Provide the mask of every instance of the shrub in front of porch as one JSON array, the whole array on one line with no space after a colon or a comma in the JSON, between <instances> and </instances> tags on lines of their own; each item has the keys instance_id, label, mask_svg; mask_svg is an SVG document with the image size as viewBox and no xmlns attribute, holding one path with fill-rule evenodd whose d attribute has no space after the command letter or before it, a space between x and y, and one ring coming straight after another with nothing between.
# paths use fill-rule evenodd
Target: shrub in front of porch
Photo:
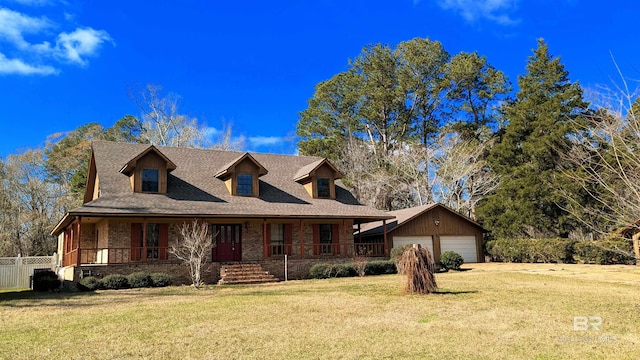
<instances>
[{"instance_id":1,"label":"shrub in front of porch","mask_svg":"<svg viewBox=\"0 0 640 360\"><path fill-rule=\"evenodd\" d=\"M82 278L77 284L77 288L81 291L93 291L101 289L119 289L134 288L157 287L164 287L172 285L173 280L169 274L163 273L154 273L150 274L143 272L137 272L126 276L118 274L109 275L102 279L92 276Z\"/></svg>"},{"instance_id":2,"label":"shrub in front of porch","mask_svg":"<svg viewBox=\"0 0 640 360\"><path fill-rule=\"evenodd\" d=\"M143 288L152 286L152 280L150 274L143 272L135 272L128 275L127 280L130 288Z\"/></svg>"},{"instance_id":3,"label":"shrub in front of porch","mask_svg":"<svg viewBox=\"0 0 640 360\"><path fill-rule=\"evenodd\" d=\"M151 286L154 287L164 287L172 285L173 281L172 277L168 274L164 273L152 273L150 276L152 284Z\"/></svg>"},{"instance_id":4,"label":"shrub in front of porch","mask_svg":"<svg viewBox=\"0 0 640 360\"><path fill-rule=\"evenodd\" d=\"M397 269L396 265L393 260L377 260L369 262L365 265L365 274L368 275L397 274Z\"/></svg>"},{"instance_id":5,"label":"shrub in front of porch","mask_svg":"<svg viewBox=\"0 0 640 360\"><path fill-rule=\"evenodd\" d=\"M319 263L312 266L309 271L309 277L316 279L322 279L334 277L348 277L357 276L358 272L353 264L335 264Z\"/></svg>"},{"instance_id":6,"label":"shrub in front of porch","mask_svg":"<svg viewBox=\"0 0 640 360\"><path fill-rule=\"evenodd\" d=\"M77 288L81 291L94 291L100 289L102 286L102 280L93 276L88 276L83 278L78 281Z\"/></svg>"},{"instance_id":7,"label":"shrub in front of porch","mask_svg":"<svg viewBox=\"0 0 640 360\"><path fill-rule=\"evenodd\" d=\"M322 279L334 277L351 277L358 276L357 266L351 263L337 264L319 263L312 266L309 271L309 278ZM397 273L396 264L390 260L379 260L377 261L371 261L366 263L364 269L366 275L370 275L393 274Z\"/></svg>"},{"instance_id":8,"label":"shrub in front of porch","mask_svg":"<svg viewBox=\"0 0 640 360\"><path fill-rule=\"evenodd\" d=\"M125 289L130 287L126 276L119 274L112 274L105 276L102 280L102 285L104 289L112 290Z\"/></svg>"}]
</instances>

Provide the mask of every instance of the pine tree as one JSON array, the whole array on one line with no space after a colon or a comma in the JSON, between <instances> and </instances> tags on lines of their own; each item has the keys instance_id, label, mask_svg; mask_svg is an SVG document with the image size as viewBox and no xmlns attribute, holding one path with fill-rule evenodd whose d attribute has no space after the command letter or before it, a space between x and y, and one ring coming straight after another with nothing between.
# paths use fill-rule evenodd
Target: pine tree
<instances>
[{"instance_id":1,"label":"pine tree","mask_svg":"<svg viewBox=\"0 0 640 360\"><path fill-rule=\"evenodd\" d=\"M569 75L558 57L553 57L549 54L547 45L541 38L526 66L526 74L518 77L519 90L515 100L504 107L504 116L508 122L489 156L491 168L502 177L502 182L496 193L488 197L478 208L478 215L483 220L486 227L499 237L527 237L566 236L570 228L567 222L567 215L561 208L562 198L556 190L561 177L556 176L562 153L568 150L570 146L569 138L573 123L581 120L581 115L585 113L587 105L582 98L582 91L578 83L569 81Z\"/></svg>"}]
</instances>

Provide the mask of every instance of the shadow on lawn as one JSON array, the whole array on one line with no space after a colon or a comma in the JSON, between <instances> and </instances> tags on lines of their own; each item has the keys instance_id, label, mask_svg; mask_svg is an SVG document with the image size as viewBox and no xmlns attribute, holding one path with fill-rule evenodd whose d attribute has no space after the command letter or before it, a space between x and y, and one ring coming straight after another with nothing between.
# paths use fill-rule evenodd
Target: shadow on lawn
<instances>
[{"instance_id":1,"label":"shadow on lawn","mask_svg":"<svg viewBox=\"0 0 640 360\"><path fill-rule=\"evenodd\" d=\"M156 292L150 293L141 288L140 289L100 290L99 292L91 291L71 291L49 292L38 292L31 290L22 290L0 293L0 308L5 307L21 308L40 307L86 307L99 306L107 302L111 304L122 303L127 303L132 304L135 298L146 299L150 297L182 296L185 294L174 293Z\"/></svg>"},{"instance_id":2,"label":"shadow on lawn","mask_svg":"<svg viewBox=\"0 0 640 360\"><path fill-rule=\"evenodd\" d=\"M23 304L6 303L10 301L29 300L66 300L74 298L94 296L98 294L91 292L72 292L68 291L52 292L39 292L31 290L18 290L14 291L4 292L0 293L0 306L19 307L39 306L43 306L43 304L38 302Z\"/></svg>"},{"instance_id":3,"label":"shadow on lawn","mask_svg":"<svg viewBox=\"0 0 640 360\"><path fill-rule=\"evenodd\" d=\"M443 290L438 290L432 294L439 295L453 295L470 294L477 293L480 291L474 290L469 291L459 290L447 290L441 289Z\"/></svg>"}]
</instances>

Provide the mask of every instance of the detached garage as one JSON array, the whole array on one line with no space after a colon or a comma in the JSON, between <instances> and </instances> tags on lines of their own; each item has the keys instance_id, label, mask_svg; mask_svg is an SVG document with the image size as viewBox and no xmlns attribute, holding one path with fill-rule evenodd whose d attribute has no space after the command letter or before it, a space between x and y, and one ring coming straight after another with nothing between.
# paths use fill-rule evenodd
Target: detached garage
<instances>
[{"instance_id":1,"label":"detached garage","mask_svg":"<svg viewBox=\"0 0 640 360\"><path fill-rule=\"evenodd\" d=\"M442 253L450 250L459 253L464 259L465 263L484 262L483 241L483 235L486 231L476 222L452 210L441 204L430 204L423 206L388 212L388 214L396 217L396 219L386 224L387 240L390 248L397 247L408 244L418 244L429 249L434 256L434 260L438 262ZM384 227L382 222L364 223L355 232L354 239L355 243L369 244L379 242L384 242Z\"/></svg>"}]
</instances>

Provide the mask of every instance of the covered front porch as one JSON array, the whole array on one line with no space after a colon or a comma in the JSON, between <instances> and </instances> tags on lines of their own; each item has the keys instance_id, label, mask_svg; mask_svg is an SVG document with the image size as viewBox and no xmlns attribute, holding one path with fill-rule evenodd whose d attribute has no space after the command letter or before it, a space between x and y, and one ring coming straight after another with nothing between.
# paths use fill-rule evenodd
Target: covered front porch
<instances>
[{"instance_id":1,"label":"covered front porch","mask_svg":"<svg viewBox=\"0 0 640 360\"><path fill-rule=\"evenodd\" d=\"M283 219L277 218L241 219L200 218L209 224L209 234L212 244L212 250L206 261L213 263L281 261L286 256L292 260L346 259L358 255L370 257L388 257L389 251L386 236L374 242L363 242L353 235L354 223L363 220L355 219ZM190 222L194 219L76 217L59 236L59 253L62 254L60 266L100 265L119 264L171 264L181 262L171 254L170 248L181 241L180 228L185 221Z\"/></svg>"}]
</instances>

